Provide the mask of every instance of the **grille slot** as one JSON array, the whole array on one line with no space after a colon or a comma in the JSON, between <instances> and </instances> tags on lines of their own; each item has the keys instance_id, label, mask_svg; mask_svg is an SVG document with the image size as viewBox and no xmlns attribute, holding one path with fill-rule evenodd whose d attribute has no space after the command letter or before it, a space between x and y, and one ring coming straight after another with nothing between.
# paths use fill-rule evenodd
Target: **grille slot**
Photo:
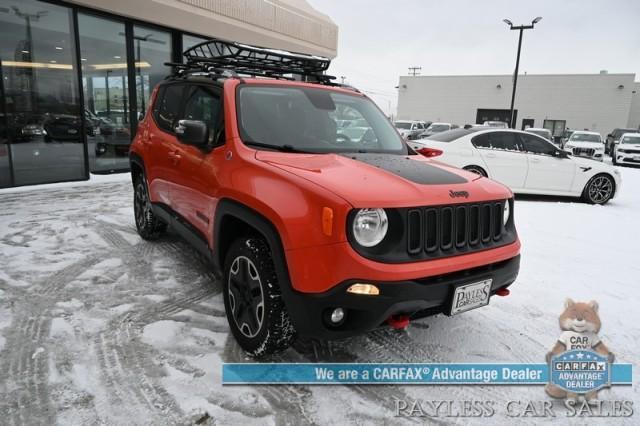
<instances>
[{"instance_id":1,"label":"grille slot","mask_svg":"<svg viewBox=\"0 0 640 426\"><path fill-rule=\"evenodd\" d=\"M456 248L460 248L465 246L467 241L467 235L468 231L467 224L467 207L461 206L456 208L455 219L455 242Z\"/></svg>"},{"instance_id":2,"label":"grille slot","mask_svg":"<svg viewBox=\"0 0 640 426\"><path fill-rule=\"evenodd\" d=\"M502 233L503 223L503 218L504 208L502 203L493 205L494 214L492 215L493 223L493 240L499 240Z\"/></svg>"},{"instance_id":3,"label":"grille slot","mask_svg":"<svg viewBox=\"0 0 640 426\"><path fill-rule=\"evenodd\" d=\"M476 205L472 205L469 210L469 229L468 236L470 245L474 246L478 244L480 240L480 207Z\"/></svg>"},{"instance_id":4,"label":"grille slot","mask_svg":"<svg viewBox=\"0 0 640 426\"><path fill-rule=\"evenodd\" d=\"M441 209L441 250L448 250L452 248L453 244L453 229L454 225L453 218L453 208L449 207L446 207Z\"/></svg>"},{"instance_id":5,"label":"grille slot","mask_svg":"<svg viewBox=\"0 0 640 426\"><path fill-rule=\"evenodd\" d=\"M422 227L422 211L415 209L417 210L410 210L407 217L408 223L408 230L409 230L407 238L408 246L408 250L409 254L414 254L418 253L422 251L422 234L423 236Z\"/></svg>"},{"instance_id":6,"label":"grille slot","mask_svg":"<svg viewBox=\"0 0 640 426\"><path fill-rule=\"evenodd\" d=\"M431 253L437 250L439 245L438 218L438 211L435 209L427 209L425 216L425 250L427 253Z\"/></svg>"}]
</instances>

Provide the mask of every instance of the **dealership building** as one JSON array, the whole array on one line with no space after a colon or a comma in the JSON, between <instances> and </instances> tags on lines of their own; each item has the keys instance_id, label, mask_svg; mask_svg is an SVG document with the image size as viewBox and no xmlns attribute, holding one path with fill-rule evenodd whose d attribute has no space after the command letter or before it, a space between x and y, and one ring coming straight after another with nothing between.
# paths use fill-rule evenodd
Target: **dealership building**
<instances>
[{"instance_id":1,"label":"dealership building","mask_svg":"<svg viewBox=\"0 0 640 426\"><path fill-rule=\"evenodd\" d=\"M2 187L87 179L90 172L105 173L128 170L128 150L139 117L146 109L154 86L172 71L165 62L182 62L182 51L209 38L219 38L248 44L312 54L332 58L336 57L338 28L326 15L315 10L304 0L72 0L66 1L0 0L0 183Z\"/></svg>"},{"instance_id":2,"label":"dealership building","mask_svg":"<svg viewBox=\"0 0 640 426\"><path fill-rule=\"evenodd\" d=\"M597 74L518 75L515 105L515 128L544 127L552 131L555 136L560 136L565 128L596 131L605 136L615 128L625 127L636 128L640 127L640 83L635 82L635 74L615 74L602 71ZM398 118L448 122L460 125L478 123L495 120L508 122L513 85L513 75L477 75L473 76L402 76L399 81Z\"/></svg>"}]
</instances>

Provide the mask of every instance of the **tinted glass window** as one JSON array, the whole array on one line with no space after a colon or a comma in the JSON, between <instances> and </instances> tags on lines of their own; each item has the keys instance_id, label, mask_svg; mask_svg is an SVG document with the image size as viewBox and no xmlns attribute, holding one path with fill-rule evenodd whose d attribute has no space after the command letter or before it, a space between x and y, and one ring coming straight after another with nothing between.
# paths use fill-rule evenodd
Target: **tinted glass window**
<instances>
[{"instance_id":1,"label":"tinted glass window","mask_svg":"<svg viewBox=\"0 0 640 426\"><path fill-rule=\"evenodd\" d=\"M1 0L0 5L0 69L3 91L0 95L2 126L0 138L0 186L7 186L9 182L9 158L12 158L14 185L22 185L85 178L84 145L86 136L95 132L96 128L88 123L83 127L83 110L79 102L78 69L75 58L71 9L43 2L28 0Z\"/></svg>"},{"instance_id":2,"label":"tinted glass window","mask_svg":"<svg viewBox=\"0 0 640 426\"><path fill-rule=\"evenodd\" d=\"M524 150L529 153L547 155L552 155L556 152L556 148L552 144L545 140L535 136L531 135L520 135L523 141L524 146Z\"/></svg>"},{"instance_id":3,"label":"tinted glass window","mask_svg":"<svg viewBox=\"0 0 640 426\"><path fill-rule=\"evenodd\" d=\"M179 114L183 91L183 85L171 85L163 87L158 95L158 99L154 108L154 117L158 126L162 129L168 132L173 132Z\"/></svg>"},{"instance_id":4,"label":"tinted glass window","mask_svg":"<svg viewBox=\"0 0 640 426\"><path fill-rule=\"evenodd\" d=\"M516 133L506 132L490 132L474 138L471 142L478 148L497 149L511 151L521 151L520 141Z\"/></svg>"},{"instance_id":5,"label":"tinted glass window","mask_svg":"<svg viewBox=\"0 0 640 426\"><path fill-rule=\"evenodd\" d=\"M183 118L190 120L197 120L205 122L208 126L209 130L210 143L212 143L214 138L217 133L217 128L218 120L221 104L219 96L208 90L202 87L196 87L185 104Z\"/></svg>"}]
</instances>

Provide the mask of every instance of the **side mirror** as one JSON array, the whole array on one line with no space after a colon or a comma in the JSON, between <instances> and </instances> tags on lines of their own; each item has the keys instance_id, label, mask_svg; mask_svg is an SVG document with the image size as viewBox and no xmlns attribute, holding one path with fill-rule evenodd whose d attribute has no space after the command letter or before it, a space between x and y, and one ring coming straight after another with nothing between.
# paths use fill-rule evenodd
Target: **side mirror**
<instances>
[{"instance_id":1,"label":"side mirror","mask_svg":"<svg viewBox=\"0 0 640 426\"><path fill-rule=\"evenodd\" d=\"M174 130L179 140L184 144L196 146L202 146L206 145L208 141L209 131L207 124L202 121L196 120L179 120L178 125Z\"/></svg>"},{"instance_id":2,"label":"side mirror","mask_svg":"<svg viewBox=\"0 0 640 426\"><path fill-rule=\"evenodd\" d=\"M570 157L569 156L569 155L566 151L560 150L555 151L555 157L562 159Z\"/></svg>"},{"instance_id":3,"label":"side mirror","mask_svg":"<svg viewBox=\"0 0 640 426\"><path fill-rule=\"evenodd\" d=\"M613 135L612 134L608 134L607 137L613 137Z\"/></svg>"},{"instance_id":4,"label":"side mirror","mask_svg":"<svg viewBox=\"0 0 640 426\"><path fill-rule=\"evenodd\" d=\"M618 140L614 140L614 144L616 144L616 145L620 143L620 142L619 138Z\"/></svg>"},{"instance_id":5,"label":"side mirror","mask_svg":"<svg viewBox=\"0 0 640 426\"><path fill-rule=\"evenodd\" d=\"M137 121L139 122L143 120L145 116L144 112L140 112L140 110L137 114Z\"/></svg>"}]
</instances>

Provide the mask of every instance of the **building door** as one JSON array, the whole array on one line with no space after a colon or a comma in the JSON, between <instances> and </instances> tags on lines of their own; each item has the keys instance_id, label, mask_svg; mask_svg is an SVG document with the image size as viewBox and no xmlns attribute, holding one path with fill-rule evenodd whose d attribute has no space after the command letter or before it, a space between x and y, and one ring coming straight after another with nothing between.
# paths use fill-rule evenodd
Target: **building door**
<instances>
[{"instance_id":1,"label":"building door","mask_svg":"<svg viewBox=\"0 0 640 426\"><path fill-rule=\"evenodd\" d=\"M543 125L544 128L550 130L555 141L559 141L560 138L562 138L566 125L566 120L553 120L545 119Z\"/></svg>"},{"instance_id":2,"label":"building door","mask_svg":"<svg viewBox=\"0 0 640 426\"><path fill-rule=\"evenodd\" d=\"M2 40L0 44L1 77L3 84L2 103L3 127L0 145L0 187L6 183L8 158L10 158L13 171L13 185L19 185L86 179L84 133L94 131L91 127L84 127L78 82L78 78L72 26L72 12L70 8L32 0L4 0L0 21L0 33Z\"/></svg>"},{"instance_id":3,"label":"building door","mask_svg":"<svg viewBox=\"0 0 640 426\"><path fill-rule=\"evenodd\" d=\"M478 109L477 111L476 124L482 124L486 121L501 121L506 123L510 123L510 109ZM514 110L514 122L517 122L517 110Z\"/></svg>"},{"instance_id":4,"label":"building door","mask_svg":"<svg viewBox=\"0 0 640 426\"><path fill-rule=\"evenodd\" d=\"M535 123L534 119L523 119L522 124L522 130L526 130L528 128L533 128Z\"/></svg>"}]
</instances>

